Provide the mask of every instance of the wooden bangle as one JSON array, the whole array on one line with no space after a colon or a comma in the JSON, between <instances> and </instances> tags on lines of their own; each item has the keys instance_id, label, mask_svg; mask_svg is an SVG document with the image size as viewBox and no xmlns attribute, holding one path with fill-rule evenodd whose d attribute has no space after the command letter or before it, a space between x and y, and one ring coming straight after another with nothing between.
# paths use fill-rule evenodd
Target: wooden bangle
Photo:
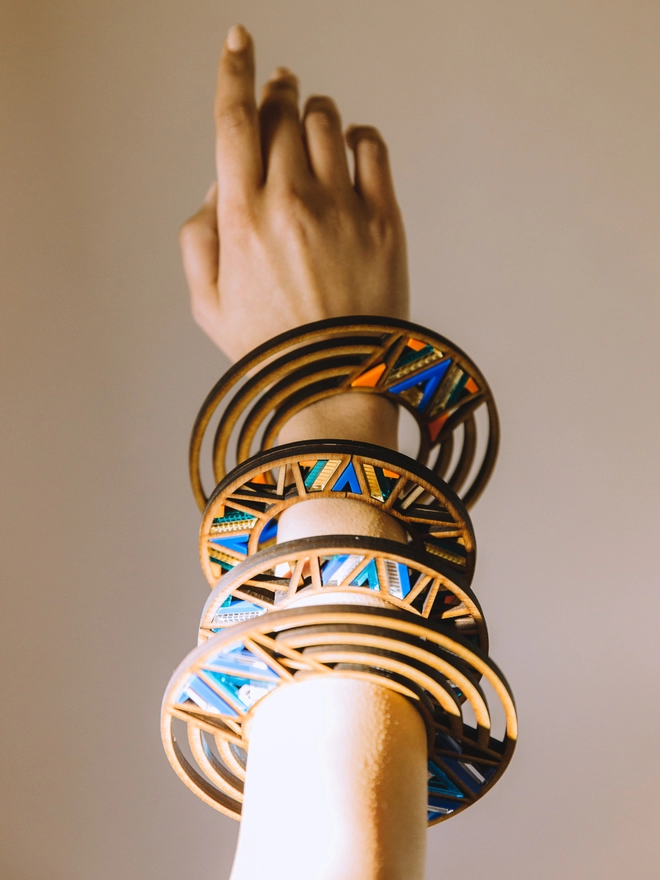
<instances>
[{"instance_id":1,"label":"wooden bangle","mask_svg":"<svg viewBox=\"0 0 660 880\"><path fill-rule=\"evenodd\" d=\"M461 496L467 508L474 503L491 475L498 449L499 425L494 399L486 380L473 362L453 344L441 336L412 323L392 319L359 316L350 319L336 318L313 323L280 335L250 352L232 367L210 392L195 422L190 445L190 470L192 489L201 510L208 501L202 482L200 468L202 443L213 416L221 402L227 404L214 434L213 467L216 484L227 474L230 442L236 440L235 462L242 463L258 450L272 447L283 424L296 413L316 402L341 393L369 393L383 396L411 411L420 429L420 447L416 459L426 464L433 450L437 450L431 469ZM477 422L483 413L484 439L478 444Z\"/></svg>"},{"instance_id":2,"label":"wooden bangle","mask_svg":"<svg viewBox=\"0 0 660 880\"><path fill-rule=\"evenodd\" d=\"M488 649L487 627L479 603L468 586L466 578L445 560L398 542L378 538L349 535L334 535L300 539L278 544L255 553L231 569L221 578L203 609L199 636L200 642L238 622L286 607L303 599L335 593L375 596L393 606L424 618L443 623L446 631L462 636L486 653Z\"/></svg>"},{"instance_id":3,"label":"wooden bangle","mask_svg":"<svg viewBox=\"0 0 660 880\"><path fill-rule=\"evenodd\" d=\"M204 513L200 531L199 548L201 565L210 584L215 587L222 574L247 557L275 542L279 515L292 506L310 499L329 498L351 498L378 508L400 521L407 531L415 549L443 560L464 584L469 584L473 576L476 551L473 527L465 506L453 490L429 469L400 453L367 444L342 441L315 441L289 444L255 456L233 470L215 489Z\"/></svg>"},{"instance_id":4,"label":"wooden bangle","mask_svg":"<svg viewBox=\"0 0 660 880\"><path fill-rule=\"evenodd\" d=\"M465 809L486 793L503 773L513 753L518 733L514 699L502 674L484 653L440 626L432 626L409 613L370 607L329 605L278 610L234 626L208 639L191 652L175 672L166 690L161 714L161 733L168 759L183 782L206 803L236 819L240 819L247 750L246 725L256 704L274 690L314 676L327 675L376 682L406 696L419 708L427 726L429 748L428 822L434 824ZM183 724L194 764L185 756L175 737L174 724ZM505 719L502 731L494 730L493 710Z\"/></svg>"}]
</instances>

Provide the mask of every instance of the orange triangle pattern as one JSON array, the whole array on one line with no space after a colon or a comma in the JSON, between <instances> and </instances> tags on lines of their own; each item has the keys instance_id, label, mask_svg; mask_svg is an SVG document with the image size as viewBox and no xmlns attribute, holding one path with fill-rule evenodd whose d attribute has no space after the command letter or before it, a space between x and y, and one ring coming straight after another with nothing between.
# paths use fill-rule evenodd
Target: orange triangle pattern
<instances>
[{"instance_id":1,"label":"orange triangle pattern","mask_svg":"<svg viewBox=\"0 0 660 880\"><path fill-rule=\"evenodd\" d=\"M373 367L353 380L351 384L352 387L375 387L386 368L385 363L381 363L374 367Z\"/></svg>"},{"instance_id":2,"label":"orange triangle pattern","mask_svg":"<svg viewBox=\"0 0 660 880\"><path fill-rule=\"evenodd\" d=\"M429 423L428 427L432 443L435 442L442 428L449 417L449 413L445 413Z\"/></svg>"}]
</instances>

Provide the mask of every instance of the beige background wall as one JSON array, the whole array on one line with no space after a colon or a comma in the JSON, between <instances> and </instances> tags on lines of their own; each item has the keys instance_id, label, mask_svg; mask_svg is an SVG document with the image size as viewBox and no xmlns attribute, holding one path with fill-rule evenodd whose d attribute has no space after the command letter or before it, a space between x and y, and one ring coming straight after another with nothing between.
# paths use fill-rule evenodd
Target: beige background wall
<instances>
[{"instance_id":1,"label":"beige background wall","mask_svg":"<svg viewBox=\"0 0 660 880\"><path fill-rule=\"evenodd\" d=\"M388 138L410 241L414 317L455 340L475 358L495 389L503 424L502 452L493 482L473 513L480 546L476 585L489 619L493 654L515 689L521 717L521 744L509 772L485 800L429 834L428 878L635 880L659 875L658 537L660 132L660 5L654 0L433 2L136 0L13 0L0 6L2 85L1 155L2 593L0 876L9 880L220 879L228 874L237 827L191 796L167 766L158 736L159 701L170 673L191 646L206 587L196 559L197 512L187 486L186 443L197 407L226 364L190 321L176 243L177 226L196 206L212 178L212 99L216 58L226 27L240 19L256 34L261 77L283 62L300 72L305 90L333 93L347 121L375 122Z\"/></svg>"}]
</instances>

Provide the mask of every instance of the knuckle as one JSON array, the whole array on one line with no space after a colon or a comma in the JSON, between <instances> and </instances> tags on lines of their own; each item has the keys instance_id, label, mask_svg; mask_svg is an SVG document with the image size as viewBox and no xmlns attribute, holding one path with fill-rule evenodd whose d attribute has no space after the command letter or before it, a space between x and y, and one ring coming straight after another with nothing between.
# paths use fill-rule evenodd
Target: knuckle
<instances>
[{"instance_id":1,"label":"knuckle","mask_svg":"<svg viewBox=\"0 0 660 880\"><path fill-rule=\"evenodd\" d=\"M216 121L218 128L230 133L237 133L242 132L256 124L256 109L251 101L245 100L234 102L225 106L219 106L216 111Z\"/></svg>"},{"instance_id":2,"label":"knuckle","mask_svg":"<svg viewBox=\"0 0 660 880\"><path fill-rule=\"evenodd\" d=\"M242 239L253 234L258 227L256 207L247 199L237 195L224 203L221 210L220 231L221 236L227 233L231 233L232 237Z\"/></svg>"},{"instance_id":3,"label":"knuckle","mask_svg":"<svg viewBox=\"0 0 660 880\"><path fill-rule=\"evenodd\" d=\"M190 245L196 241L198 232L198 221L193 216L184 222L179 229L178 236L179 243L182 249L187 249Z\"/></svg>"},{"instance_id":4,"label":"knuckle","mask_svg":"<svg viewBox=\"0 0 660 880\"><path fill-rule=\"evenodd\" d=\"M249 56L243 52L224 52L221 61L221 73L232 75L241 75L251 71L252 67L252 61Z\"/></svg>"},{"instance_id":5,"label":"knuckle","mask_svg":"<svg viewBox=\"0 0 660 880\"><path fill-rule=\"evenodd\" d=\"M392 253L398 250L403 243L402 225L399 219L398 209L394 205L391 211L377 211L371 216L369 225L372 239L377 245L379 249L387 253Z\"/></svg>"},{"instance_id":6,"label":"knuckle","mask_svg":"<svg viewBox=\"0 0 660 880\"><path fill-rule=\"evenodd\" d=\"M196 324L202 328L208 323L209 315L209 311L208 306L202 298L191 292L190 304L191 314Z\"/></svg>"},{"instance_id":7,"label":"knuckle","mask_svg":"<svg viewBox=\"0 0 660 880\"><path fill-rule=\"evenodd\" d=\"M323 131L336 131L338 128L338 121L336 116L330 111L324 108L317 107L310 110L307 115L307 120L309 124Z\"/></svg>"},{"instance_id":8,"label":"knuckle","mask_svg":"<svg viewBox=\"0 0 660 880\"><path fill-rule=\"evenodd\" d=\"M360 134L357 142L360 151L368 158L374 161L381 163L386 161L388 157L388 152L387 147L379 132L375 129L370 129Z\"/></svg>"},{"instance_id":9,"label":"knuckle","mask_svg":"<svg viewBox=\"0 0 660 880\"><path fill-rule=\"evenodd\" d=\"M277 196L273 208L275 218L282 228L290 229L300 229L307 226L310 220L312 213L309 202L304 193L291 181L287 181L278 188Z\"/></svg>"}]
</instances>

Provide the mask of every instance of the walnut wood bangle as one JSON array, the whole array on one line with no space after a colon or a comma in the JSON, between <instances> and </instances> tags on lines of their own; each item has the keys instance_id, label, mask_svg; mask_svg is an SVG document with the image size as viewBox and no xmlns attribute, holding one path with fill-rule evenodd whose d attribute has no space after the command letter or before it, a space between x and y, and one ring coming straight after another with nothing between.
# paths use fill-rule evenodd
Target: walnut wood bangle
<instances>
[{"instance_id":1,"label":"walnut wood bangle","mask_svg":"<svg viewBox=\"0 0 660 880\"><path fill-rule=\"evenodd\" d=\"M308 441L281 446L255 456L236 468L217 486L210 499L202 520L199 543L200 561L208 582L214 587L222 574L244 559L275 541L279 516L285 510L308 499L331 498L351 498L378 508L397 519L407 529L413 548L443 560L464 584L469 584L473 576L476 551L473 527L465 506L453 490L429 469L402 454L380 447L344 441Z\"/></svg>"},{"instance_id":2,"label":"walnut wood bangle","mask_svg":"<svg viewBox=\"0 0 660 880\"><path fill-rule=\"evenodd\" d=\"M445 625L445 631L461 636L487 653L488 641L486 625L479 603L467 584L465 577L444 560L397 542L378 538L348 535L334 535L300 539L278 544L253 554L230 570L221 578L204 607L200 624L200 641L237 622L285 608L293 602L334 593L352 594L376 597L390 605Z\"/></svg>"},{"instance_id":3,"label":"walnut wood bangle","mask_svg":"<svg viewBox=\"0 0 660 880\"><path fill-rule=\"evenodd\" d=\"M312 676L329 675L376 682L406 696L419 708L427 726L429 746L428 820L431 825L467 808L489 790L505 770L517 742L517 722L513 698L503 675L485 654L440 626L432 626L406 612L340 605L294 608L273 612L232 627L208 639L190 653L172 676L164 697L161 720L162 739L169 761L183 782L206 803L234 818L240 818L247 748L245 724L257 703L275 689ZM187 759L178 744L173 727L176 722L184 726L195 766ZM502 731L493 731L493 703L499 703L499 714L505 717Z\"/></svg>"},{"instance_id":4,"label":"walnut wood bangle","mask_svg":"<svg viewBox=\"0 0 660 880\"><path fill-rule=\"evenodd\" d=\"M217 407L224 401L225 409L215 432L212 457L216 484L223 479L229 468L229 447L233 437L236 441L235 461L240 464L260 449L272 448L282 425L293 415L313 403L341 393L365 393L381 395L406 408L415 418L420 430L419 461L426 464L433 450L437 450L431 469L442 478L455 461L446 479L451 488L460 494L467 508L474 503L490 477L497 455L499 426L496 408L488 383L473 362L454 344L435 333L408 322L376 317L356 316L347 327L347 318L331 319L310 324L278 336L247 354L226 373L209 394L196 420L190 444L190 474L194 494L201 510L208 503L199 470L203 440ZM484 441L478 444L478 419L483 419Z\"/></svg>"}]
</instances>

